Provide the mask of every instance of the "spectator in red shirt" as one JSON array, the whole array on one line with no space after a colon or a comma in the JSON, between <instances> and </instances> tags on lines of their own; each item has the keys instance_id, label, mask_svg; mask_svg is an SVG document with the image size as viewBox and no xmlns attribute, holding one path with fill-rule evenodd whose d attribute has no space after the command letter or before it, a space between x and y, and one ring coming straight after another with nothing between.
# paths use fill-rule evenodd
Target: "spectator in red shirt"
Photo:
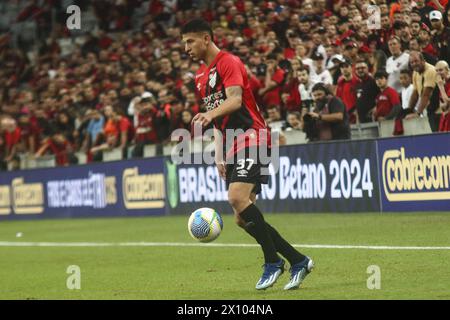
<instances>
[{"instance_id":1,"label":"spectator in red shirt","mask_svg":"<svg viewBox=\"0 0 450 320\"><path fill-rule=\"evenodd\" d=\"M157 119L158 111L154 103L154 100L151 95L144 94L136 105L136 110L138 115L138 119L136 129L136 133L134 138L135 142L135 147L132 152L132 157L134 158L138 157L139 158L143 157L144 146L150 144L155 144L159 142L157 131Z\"/></svg>"},{"instance_id":2,"label":"spectator in red shirt","mask_svg":"<svg viewBox=\"0 0 450 320\"><path fill-rule=\"evenodd\" d=\"M259 95L263 96L263 104L265 108L272 105L279 106L281 105L281 88L284 82L285 74L284 70L278 66L278 62L275 54L270 54L267 56L266 63L267 67L266 71L264 87L259 90Z\"/></svg>"},{"instance_id":3,"label":"spectator in red shirt","mask_svg":"<svg viewBox=\"0 0 450 320\"><path fill-rule=\"evenodd\" d=\"M422 24L422 28L419 32L419 35L418 40L423 52L433 57L433 58L437 58L438 54L438 52L435 47L431 44L431 32L428 26L424 24Z\"/></svg>"},{"instance_id":4,"label":"spectator in red shirt","mask_svg":"<svg viewBox=\"0 0 450 320\"><path fill-rule=\"evenodd\" d=\"M419 40L417 36L416 38L412 38L409 44L409 47L410 51L416 51L421 52L424 57L425 61L430 64L435 65L437 61L437 59L423 50L423 46L421 45Z\"/></svg>"},{"instance_id":5,"label":"spectator in red shirt","mask_svg":"<svg viewBox=\"0 0 450 320\"><path fill-rule=\"evenodd\" d=\"M437 84L439 89L440 97L440 107L442 112L439 124L439 132L443 132L450 131L450 112L449 114L450 106L450 71L449 66L447 62L441 60L435 66L437 74Z\"/></svg>"},{"instance_id":6,"label":"spectator in red shirt","mask_svg":"<svg viewBox=\"0 0 450 320\"><path fill-rule=\"evenodd\" d=\"M356 123L356 117L355 113L356 107L357 95L356 88L359 82L357 78L353 76L352 65L350 61L346 59L340 63L340 69L342 76L338 79L336 93L336 97L340 98L343 102L350 117L350 123Z\"/></svg>"},{"instance_id":7,"label":"spectator in red shirt","mask_svg":"<svg viewBox=\"0 0 450 320\"><path fill-rule=\"evenodd\" d=\"M377 85L380 91L376 98L376 105L375 109L372 114L373 121L380 121L394 119L400 112L402 108L401 105L400 98L396 90L392 88L387 85L388 74L385 70L381 70L376 73L374 77Z\"/></svg>"},{"instance_id":8,"label":"spectator in red shirt","mask_svg":"<svg viewBox=\"0 0 450 320\"><path fill-rule=\"evenodd\" d=\"M104 110L105 116L110 119L114 121L118 130L117 136L118 140L118 147L124 150L125 154L126 148L128 144L132 139L133 135L133 126L130 121L122 112L119 108L110 106L106 106Z\"/></svg>"},{"instance_id":9,"label":"spectator in red shirt","mask_svg":"<svg viewBox=\"0 0 450 320\"><path fill-rule=\"evenodd\" d=\"M291 60L291 59L295 58L296 54L295 50L296 46L300 43L299 38L297 33L291 30L286 31L286 36L288 45L284 50L284 55L285 59Z\"/></svg>"},{"instance_id":10,"label":"spectator in red shirt","mask_svg":"<svg viewBox=\"0 0 450 320\"><path fill-rule=\"evenodd\" d=\"M263 83L259 77L257 77L262 75L260 74L255 74L252 70L248 65L245 65L249 81L249 84L258 106L262 107L263 103L262 98L259 93L260 89L264 88L263 87ZM258 72L258 69L261 69L255 66L255 72ZM266 74L264 73L263 77Z\"/></svg>"},{"instance_id":11,"label":"spectator in red shirt","mask_svg":"<svg viewBox=\"0 0 450 320\"><path fill-rule=\"evenodd\" d=\"M20 140L21 149L23 149L19 151L26 152L31 151L31 148L33 144L32 127L29 114L24 112L19 115L18 120L18 126L20 127L21 131L21 142ZM34 148L32 152L34 153Z\"/></svg>"},{"instance_id":12,"label":"spectator in red shirt","mask_svg":"<svg viewBox=\"0 0 450 320\"><path fill-rule=\"evenodd\" d=\"M0 161L2 162L2 166L5 170L9 163L17 162L18 158L17 157L17 150L18 144L21 138L21 131L16 122L12 117L6 117L1 120L0 125L0 134L3 146L4 147L0 146L3 150L3 157Z\"/></svg>"},{"instance_id":13,"label":"spectator in red shirt","mask_svg":"<svg viewBox=\"0 0 450 320\"><path fill-rule=\"evenodd\" d=\"M181 114L184 109L184 106L181 100L175 97L171 102L170 117L170 130L171 132L179 128L183 127L182 123Z\"/></svg>"},{"instance_id":14,"label":"spectator in red shirt","mask_svg":"<svg viewBox=\"0 0 450 320\"><path fill-rule=\"evenodd\" d=\"M301 66L300 61L295 59L291 61L291 66L286 74L286 78L285 83L282 88L282 110L284 115L288 111L301 111L301 97L298 88L300 84L297 74L299 72L297 71Z\"/></svg>"},{"instance_id":15,"label":"spectator in red shirt","mask_svg":"<svg viewBox=\"0 0 450 320\"><path fill-rule=\"evenodd\" d=\"M49 138L45 139L42 145L39 149L35 154L35 157L40 157L46 154L50 154L55 156L56 164L59 166L66 166L77 162L76 158L72 155L73 149L72 145L63 134L57 133Z\"/></svg>"},{"instance_id":16,"label":"spectator in red shirt","mask_svg":"<svg viewBox=\"0 0 450 320\"><path fill-rule=\"evenodd\" d=\"M432 32L433 36L431 40L432 44L438 53L438 58L441 60L445 60L448 64L450 61L450 28L445 26L443 20L443 16L441 12L436 10L430 13L430 20L432 28Z\"/></svg>"},{"instance_id":17,"label":"spectator in red shirt","mask_svg":"<svg viewBox=\"0 0 450 320\"><path fill-rule=\"evenodd\" d=\"M7 162L5 161L6 153L6 148L4 138L2 134L0 134L0 171L6 171L8 168Z\"/></svg>"}]
</instances>

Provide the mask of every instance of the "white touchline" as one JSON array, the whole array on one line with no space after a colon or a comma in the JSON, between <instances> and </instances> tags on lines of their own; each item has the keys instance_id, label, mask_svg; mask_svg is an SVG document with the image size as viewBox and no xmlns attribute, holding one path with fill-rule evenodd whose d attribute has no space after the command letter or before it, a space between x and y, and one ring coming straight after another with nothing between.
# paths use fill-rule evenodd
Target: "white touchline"
<instances>
[{"instance_id":1,"label":"white touchline","mask_svg":"<svg viewBox=\"0 0 450 320\"><path fill-rule=\"evenodd\" d=\"M0 247L206 247L259 247L258 244L209 243L210 244L194 243L166 242L0 242ZM450 247L446 246L381 246L359 245L337 245L315 244L293 244L294 247L303 248L328 249L352 249L375 250L450 250Z\"/></svg>"}]
</instances>

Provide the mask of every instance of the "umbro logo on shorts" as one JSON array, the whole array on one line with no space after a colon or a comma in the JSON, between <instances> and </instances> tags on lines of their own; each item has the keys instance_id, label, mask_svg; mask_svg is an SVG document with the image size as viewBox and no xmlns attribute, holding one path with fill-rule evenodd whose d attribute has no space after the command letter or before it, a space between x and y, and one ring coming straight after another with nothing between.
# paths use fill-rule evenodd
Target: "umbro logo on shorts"
<instances>
[{"instance_id":1,"label":"umbro logo on shorts","mask_svg":"<svg viewBox=\"0 0 450 320\"><path fill-rule=\"evenodd\" d=\"M248 173L248 171L244 169L237 171L238 177L247 177Z\"/></svg>"}]
</instances>

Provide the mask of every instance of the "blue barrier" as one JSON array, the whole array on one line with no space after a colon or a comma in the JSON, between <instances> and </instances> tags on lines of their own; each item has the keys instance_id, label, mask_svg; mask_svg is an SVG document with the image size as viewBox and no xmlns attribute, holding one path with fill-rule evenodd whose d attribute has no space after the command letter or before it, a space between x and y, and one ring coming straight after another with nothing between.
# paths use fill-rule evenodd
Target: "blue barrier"
<instances>
[{"instance_id":1,"label":"blue barrier","mask_svg":"<svg viewBox=\"0 0 450 320\"><path fill-rule=\"evenodd\" d=\"M123 161L58 168L29 170L4 173L0 174L0 219L38 218L55 217L91 217L114 216L161 215L165 212L165 183L163 163L163 158L159 157L150 159Z\"/></svg>"},{"instance_id":2,"label":"blue barrier","mask_svg":"<svg viewBox=\"0 0 450 320\"><path fill-rule=\"evenodd\" d=\"M380 186L381 192L381 203L383 211L450 211L450 134L434 134L421 136L411 136L392 139L382 139L378 140Z\"/></svg>"},{"instance_id":3,"label":"blue barrier","mask_svg":"<svg viewBox=\"0 0 450 320\"><path fill-rule=\"evenodd\" d=\"M279 169L277 173L272 169L268 184L263 186L261 194L258 198L258 206L265 212L357 212L380 211L379 200L379 191L376 166L377 162L375 141L346 141L344 142L322 143L304 145L286 146L280 148ZM179 214L190 212L201 206L212 206L221 212L232 212L227 202L227 195L224 181L218 175L214 165L176 165L166 158L167 178L167 208L170 213Z\"/></svg>"},{"instance_id":4,"label":"blue barrier","mask_svg":"<svg viewBox=\"0 0 450 320\"><path fill-rule=\"evenodd\" d=\"M269 184L264 186L258 200L258 206L265 212L378 212L401 211L450 211L450 133L371 140L346 141L285 146L280 148L279 172L270 171ZM231 213L225 183L219 176L215 166L201 165L173 164L169 157L157 157L138 160L131 160L58 168L0 173L0 219L128 216L175 214L187 214L202 206L210 206L222 213Z\"/></svg>"}]
</instances>

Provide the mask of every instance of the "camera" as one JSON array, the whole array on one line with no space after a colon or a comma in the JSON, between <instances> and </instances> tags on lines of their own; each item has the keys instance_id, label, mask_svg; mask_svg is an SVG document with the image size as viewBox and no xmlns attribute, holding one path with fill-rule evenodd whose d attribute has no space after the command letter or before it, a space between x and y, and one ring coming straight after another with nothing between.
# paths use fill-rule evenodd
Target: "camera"
<instances>
[{"instance_id":1,"label":"camera","mask_svg":"<svg viewBox=\"0 0 450 320\"><path fill-rule=\"evenodd\" d=\"M319 140L319 129L317 123L317 119L314 118L309 114L308 113L303 116L304 125L303 128L303 132L305 132L307 137L309 141L315 141Z\"/></svg>"},{"instance_id":2,"label":"camera","mask_svg":"<svg viewBox=\"0 0 450 320\"><path fill-rule=\"evenodd\" d=\"M262 63L256 66L256 75L259 76L265 76L266 74L267 69L267 65L263 63Z\"/></svg>"}]
</instances>

